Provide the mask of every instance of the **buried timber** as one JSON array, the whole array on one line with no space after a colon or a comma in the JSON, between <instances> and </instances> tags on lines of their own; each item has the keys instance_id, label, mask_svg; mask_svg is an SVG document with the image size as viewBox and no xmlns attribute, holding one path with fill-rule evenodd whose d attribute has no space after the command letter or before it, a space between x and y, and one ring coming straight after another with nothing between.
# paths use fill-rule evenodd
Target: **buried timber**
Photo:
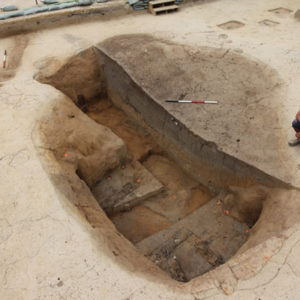
<instances>
[{"instance_id":1,"label":"buried timber","mask_svg":"<svg viewBox=\"0 0 300 300\"><path fill-rule=\"evenodd\" d=\"M251 104L255 102L258 110L262 98L276 97L280 90L280 80L276 77L276 73L260 63L232 53L222 53L218 50L207 48L195 51L182 46L154 39L149 36L139 35L116 37L71 58L58 69L47 60L36 78L41 82L51 84L74 101L62 97L55 101L46 121L42 120L38 127L39 139L38 146L47 152L46 161L52 180L59 189L83 214L93 228L101 228L103 236L110 232L107 245L119 243L118 249L124 249L115 254L121 257L132 246L128 243L121 244L125 237L145 256L176 280L188 281L213 269L227 261L237 253L241 253L284 231L298 221L299 207L296 200L299 192L287 189L287 184L218 149L216 144L208 141L191 129L192 118L202 118L202 130L238 134L231 121L239 122L239 130L249 127L249 120L245 120L242 113L247 108L247 114L270 123L277 113L268 110L268 120L262 111L259 117ZM205 106L166 106L164 99L201 98L217 100L222 99L227 106L226 118L219 105ZM287 196L291 198L289 204L284 203ZM186 123L183 115L190 115ZM111 227L107 215L116 228ZM115 228L123 235L119 235Z\"/></svg>"}]
</instances>

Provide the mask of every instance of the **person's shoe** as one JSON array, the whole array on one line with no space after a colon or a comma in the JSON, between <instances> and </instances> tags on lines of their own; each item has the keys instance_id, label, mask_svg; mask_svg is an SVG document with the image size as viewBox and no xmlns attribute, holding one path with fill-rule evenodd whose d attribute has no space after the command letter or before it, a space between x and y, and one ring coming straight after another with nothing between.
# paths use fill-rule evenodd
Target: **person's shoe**
<instances>
[{"instance_id":1,"label":"person's shoe","mask_svg":"<svg viewBox=\"0 0 300 300\"><path fill-rule=\"evenodd\" d=\"M289 146L295 146L299 144L300 144L300 138L295 138L297 139L294 139L288 142Z\"/></svg>"}]
</instances>

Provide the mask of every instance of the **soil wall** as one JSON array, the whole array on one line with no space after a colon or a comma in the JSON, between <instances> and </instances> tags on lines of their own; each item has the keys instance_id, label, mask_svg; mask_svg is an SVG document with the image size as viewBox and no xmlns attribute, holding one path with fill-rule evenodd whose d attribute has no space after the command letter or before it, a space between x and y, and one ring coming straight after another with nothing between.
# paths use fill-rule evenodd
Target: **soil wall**
<instances>
[{"instance_id":1,"label":"soil wall","mask_svg":"<svg viewBox=\"0 0 300 300\"><path fill-rule=\"evenodd\" d=\"M260 183L269 186L277 186L287 187L287 184L219 150L216 144L206 141L192 132L183 124L177 120L142 88L138 84L118 63L106 54L102 49L96 48L97 59L100 67L103 73L102 78L105 78L107 92L113 103L137 120L144 123L155 137L156 139L182 167L193 174L198 180L214 189L218 190L229 185L249 186L255 183Z\"/></svg>"}]
</instances>

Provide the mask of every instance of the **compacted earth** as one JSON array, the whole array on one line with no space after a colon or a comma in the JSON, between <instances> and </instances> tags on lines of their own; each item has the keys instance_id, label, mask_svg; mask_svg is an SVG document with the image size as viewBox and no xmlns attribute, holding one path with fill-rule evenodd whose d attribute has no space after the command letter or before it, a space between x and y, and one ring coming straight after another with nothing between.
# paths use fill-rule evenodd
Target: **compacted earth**
<instances>
[{"instance_id":1,"label":"compacted earth","mask_svg":"<svg viewBox=\"0 0 300 300\"><path fill-rule=\"evenodd\" d=\"M173 99L179 99L192 92L196 93L195 85L200 86L197 97L208 97L208 92L217 94L232 82L236 83L229 92L227 103L227 118L238 120L242 127L249 126L249 120L234 110L246 110L249 105L259 99L279 95L275 88L280 86L280 80L275 71L255 61L247 60L242 55L223 53L220 57L220 51L209 48L200 49L196 52L180 45L156 39L148 35L126 35L112 38L69 59L66 64L53 71L42 68L36 75L36 80L53 85L71 98L67 106L54 108L56 122L42 122L39 130L42 134L43 147L52 150L56 159L69 174L69 182L81 179L119 232L133 244L137 250L174 279L186 282L225 263L236 253L240 253L281 232L286 225L274 226L274 213L273 209L280 210L282 203L276 197L276 187L284 194L290 193L288 184L223 153L215 144L209 144L196 134L184 128L180 120L167 113L162 105L168 94ZM220 113L220 107L211 105L210 119L205 115L207 125L214 131L222 130L214 127L226 123L227 129L234 128L222 115L218 122L213 122ZM293 212L287 210L277 217L286 223L287 215L292 215L288 222L293 225L298 219L298 209ZM257 126L265 117L263 112L250 118L255 120ZM85 114L84 119L77 116L74 111L79 108ZM83 204L76 205L84 211L87 220L91 219ZM154 56L160 56L161 70L155 71L158 66ZM219 83L220 90L212 88L212 79ZM256 79L258 73L267 80L262 83ZM185 90L185 95L177 95L179 88ZM252 125L249 135L254 134L256 126ZM65 127L61 134L56 133L59 127ZM246 76L240 66L249 70ZM139 61L143 60L143 67L139 68ZM220 99L220 94L211 97ZM168 79L169 85L162 85ZM271 232L265 229L273 226ZM66 111L61 116L56 113Z\"/></svg>"},{"instance_id":2,"label":"compacted earth","mask_svg":"<svg viewBox=\"0 0 300 300\"><path fill-rule=\"evenodd\" d=\"M220 197L213 198L208 188L196 181L182 170L151 138L142 128L133 123L123 112L117 109L107 100L102 100L88 108L88 115L99 123L108 127L126 143L133 160L106 174L104 178L91 189L96 199L111 219L119 231L156 264L168 273L175 279L182 281L187 281L223 263L237 251L247 238L249 230L247 225L238 221L227 215Z\"/></svg>"}]
</instances>

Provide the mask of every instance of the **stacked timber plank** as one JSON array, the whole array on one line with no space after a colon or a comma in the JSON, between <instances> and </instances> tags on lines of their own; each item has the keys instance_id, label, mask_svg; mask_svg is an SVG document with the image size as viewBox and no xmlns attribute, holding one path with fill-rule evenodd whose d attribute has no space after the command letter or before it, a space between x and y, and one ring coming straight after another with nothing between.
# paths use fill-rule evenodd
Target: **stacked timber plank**
<instances>
[{"instance_id":1,"label":"stacked timber plank","mask_svg":"<svg viewBox=\"0 0 300 300\"><path fill-rule=\"evenodd\" d=\"M177 11L178 7L179 6L175 4L175 0L154 0L149 3L149 10L152 14L157 15L163 13L167 13L175 11Z\"/></svg>"}]
</instances>

